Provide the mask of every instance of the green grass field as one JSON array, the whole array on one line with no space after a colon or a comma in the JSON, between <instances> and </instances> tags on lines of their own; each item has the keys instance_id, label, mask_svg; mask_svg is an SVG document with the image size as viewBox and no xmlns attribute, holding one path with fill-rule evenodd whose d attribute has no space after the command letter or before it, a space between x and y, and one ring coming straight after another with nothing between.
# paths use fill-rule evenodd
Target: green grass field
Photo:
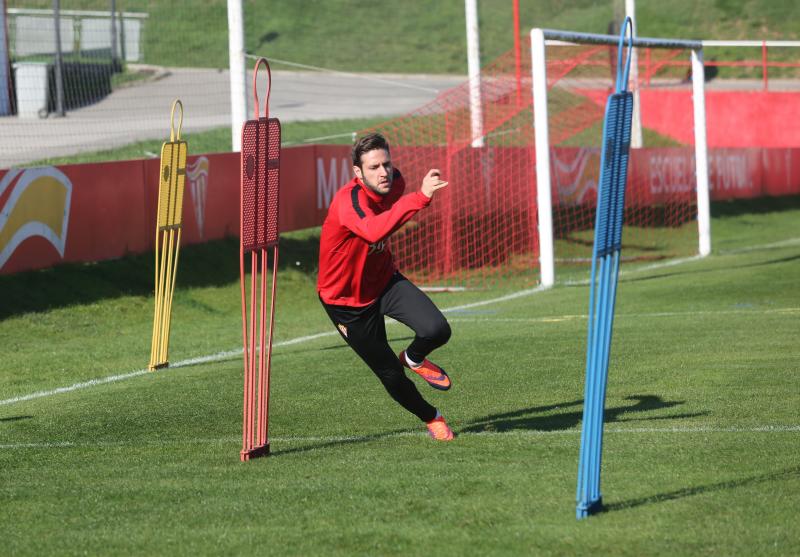
<instances>
[{"instance_id":1,"label":"green grass field","mask_svg":"<svg viewBox=\"0 0 800 557\"><path fill-rule=\"evenodd\" d=\"M316 230L282 238L270 428L273 457L240 464L242 376L237 240L183 248L175 299L170 369L146 373L152 316L152 254L89 265L73 265L0 278L0 340L0 537L5 555L108 554L166 555L259 553L277 555L796 555L800 550L797 499L800 494L797 325L800 314L800 200L784 199L713 205L714 254L706 259L623 267L618 293L606 416L603 492L608 511L579 523L574 515L585 349L588 268L574 270L549 291L521 293L512 281L496 289L433 295L453 326L453 339L435 355L453 376L454 388L445 394L419 386L450 420L459 438L446 446L427 439L420 424L391 401L368 370L334 333L315 296ZM394 323L388 329L392 345L399 349L409 342L409 331Z\"/></svg>"}]
</instances>

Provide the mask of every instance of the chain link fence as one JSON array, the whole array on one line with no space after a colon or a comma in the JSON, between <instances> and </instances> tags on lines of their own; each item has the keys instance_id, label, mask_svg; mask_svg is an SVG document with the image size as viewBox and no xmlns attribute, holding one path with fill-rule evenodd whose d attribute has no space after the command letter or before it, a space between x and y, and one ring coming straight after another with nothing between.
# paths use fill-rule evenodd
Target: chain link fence
<instances>
[{"instance_id":1,"label":"chain link fence","mask_svg":"<svg viewBox=\"0 0 800 557\"><path fill-rule=\"evenodd\" d=\"M209 132L205 150L220 151L231 150L231 99L229 71L228 18L225 2L121 0L61 0L57 12L51 0L7 0L7 40L10 62L10 94L5 111L0 104L0 168L29 165L90 153L128 147L116 157L127 158L155 156L154 140L163 140L169 128L169 109L174 98L180 98L186 109L183 133ZM271 57L269 25L264 18L266 8L244 3L247 43L253 54L269 56L273 72L271 113L285 121L312 121L391 116L404 113L430 101L438 92L464 81L462 76L443 76L429 80L427 76L387 76L352 74ZM248 98L254 58L246 58Z\"/></svg>"},{"instance_id":2,"label":"chain link fence","mask_svg":"<svg viewBox=\"0 0 800 557\"><path fill-rule=\"evenodd\" d=\"M169 23L194 18L192 11L176 8L172 13L149 13L146 2L132 2L93 0L63 0L56 11L53 2L17 2L10 0L7 9L8 46L11 69L10 109L0 117L0 125L4 130L0 147L0 168L29 164L42 160L116 148L145 140L163 138L169 128L169 108L173 99L182 98L187 107L185 131L199 131L230 125L229 86L225 72L203 68L184 67L181 61L182 26ZM175 56L161 64L153 45L174 50ZM224 29L227 23L224 13L218 24Z\"/></svg>"}]
</instances>

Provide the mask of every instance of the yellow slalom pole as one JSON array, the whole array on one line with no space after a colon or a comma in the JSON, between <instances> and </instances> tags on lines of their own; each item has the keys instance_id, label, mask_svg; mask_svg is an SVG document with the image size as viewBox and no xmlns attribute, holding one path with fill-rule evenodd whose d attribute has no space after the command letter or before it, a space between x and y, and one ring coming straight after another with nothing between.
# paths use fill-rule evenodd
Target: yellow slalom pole
<instances>
[{"instance_id":1,"label":"yellow slalom pole","mask_svg":"<svg viewBox=\"0 0 800 557\"><path fill-rule=\"evenodd\" d=\"M153 344L151 350L152 357L149 369L154 370L158 368L161 360L160 350L161 338L163 305L164 283L166 268L165 263L166 239L166 235L161 234L161 249L158 258L158 273L156 283L155 314L154 321ZM158 254L158 233L157 231L156 249Z\"/></svg>"},{"instance_id":2,"label":"yellow slalom pole","mask_svg":"<svg viewBox=\"0 0 800 557\"><path fill-rule=\"evenodd\" d=\"M185 183L186 163L188 147L186 142L180 139L183 117L183 106L181 101L177 99L172 103L170 126L170 141L162 144L156 232L156 263L155 310L149 370L153 370L168 366L168 354L171 323L172 302L175 286L180 245L183 203L183 192ZM175 128L175 108L180 107L177 134Z\"/></svg>"},{"instance_id":3,"label":"yellow slalom pole","mask_svg":"<svg viewBox=\"0 0 800 557\"><path fill-rule=\"evenodd\" d=\"M157 358L156 349L158 334L159 311L158 308L159 293L158 289L159 283L159 260L158 237L158 227L156 230L155 255L155 260L154 271L155 275L154 279L155 283L155 302L153 328L151 342L151 354L148 369L152 370Z\"/></svg>"},{"instance_id":4,"label":"yellow slalom pole","mask_svg":"<svg viewBox=\"0 0 800 557\"><path fill-rule=\"evenodd\" d=\"M175 255L172 271L172 279L169 292L168 303L166 314L166 328L167 334L164 339L164 358L167 359L169 344L169 333L171 326L171 321L172 303L174 292L177 272L181 233L181 228L178 228L174 251Z\"/></svg>"},{"instance_id":5,"label":"yellow slalom pole","mask_svg":"<svg viewBox=\"0 0 800 557\"><path fill-rule=\"evenodd\" d=\"M174 242L174 230L170 229L167 233L168 238L167 265L167 273L165 277L164 284L163 308L162 313L161 336L160 349L161 347L160 358L161 362L168 364L166 345L166 339L169 335L168 323L169 319L169 312L171 299L170 285L172 281Z\"/></svg>"}]
</instances>

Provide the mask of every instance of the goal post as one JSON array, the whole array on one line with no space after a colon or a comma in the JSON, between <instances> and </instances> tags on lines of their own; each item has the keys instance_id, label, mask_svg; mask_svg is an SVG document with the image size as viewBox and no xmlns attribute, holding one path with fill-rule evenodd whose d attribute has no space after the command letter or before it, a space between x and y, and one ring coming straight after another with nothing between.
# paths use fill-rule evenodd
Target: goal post
<instances>
[{"instance_id":1,"label":"goal post","mask_svg":"<svg viewBox=\"0 0 800 557\"><path fill-rule=\"evenodd\" d=\"M534 137L535 145L538 211L539 255L542 286L552 286L555 281L554 214L550 203L554 192L551 173L553 166L550 122L552 117L548 104L548 93L559 83L571 82L570 87L582 94L571 97L591 96L583 82L588 80L580 70L592 64L591 52L574 55L572 61L559 61L559 71L557 76L548 76L548 49L557 46L575 46L588 45L615 46L620 38L611 35L591 34L557 30L535 28L530 31ZM633 41L633 47L679 51L689 51L691 58L691 87L695 174L696 214L698 236L698 252L702 257L710 253L710 221L707 144L706 138L702 41L644 38L636 37ZM580 130L580 124L574 124L575 118L581 118L574 111L564 110L572 120L573 128ZM630 85L635 92L638 88L638 82ZM625 45L630 44L630 39L625 39Z\"/></svg>"},{"instance_id":2,"label":"goal post","mask_svg":"<svg viewBox=\"0 0 800 557\"><path fill-rule=\"evenodd\" d=\"M430 168L439 168L456 188L443 192L437 202L417 215L391 237L390 246L399 267L419 284L438 287L487 287L503 284L552 286L559 277L571 276L590 263L601 154L603 108L613 88L617 62L617 37L535 29L521 39L519 54L513 49L481 68L481 77L440 93L427 105L369 129L383 133L392 146L392 161L402 172L407 184L418 184ZM701 42L655 39L636 39L644 147L631 149L624 227L625 262L660 260L709 253L710 243L702 49ZM475 100L480 101L480 126L475 126ZM692 58L696 69L688 75ZM629 87L635 94L636 82ZM480 87L476 97L473 85Z\"/></svg>"}]
</instances>

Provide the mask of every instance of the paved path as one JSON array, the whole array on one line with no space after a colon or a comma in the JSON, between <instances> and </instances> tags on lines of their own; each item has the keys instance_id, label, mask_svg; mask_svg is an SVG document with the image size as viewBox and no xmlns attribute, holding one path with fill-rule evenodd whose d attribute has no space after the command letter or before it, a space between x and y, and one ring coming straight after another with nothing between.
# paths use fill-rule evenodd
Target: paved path
<instances>
[{"instance_id":1,"label":"paved path","mask_svg":"<svg viewBox=\"0 0 800 557\"><path fill-rule=\"evenodd\" d=\"M146 139L166 139L169 132L169 116L172 100L179 97L185 106L184 132L197 131L230 125L230 100L228 72L204 69L168 69L160 78L120 89L94 105L68 112L66 117L32 118L0 117L0 169L47 157L62 156L111 148ZM434 99L438 92L463 83L465 76L386 75L274 71L270 102L271 116L278 116L282 121L315 120L401 115L424 105ZM266 85L265 71L259 73L259 94L263 95ZM252 113L252 107L248 109L248 118ZM247 86L248 98L252 94Z\"/></svg>"},{"instance_id":2,"label":"paved path","mask_svg":"<svg viewBox=\"0 0 800 557\"><path fill-rule=\"evenodd\" d=\"M117 147L145 139L167 139L169 131L169 112L173 99L181 98L185 106L184 132L199 131L230 125L229 72L210 69L162 69L159 78L120 89L94 105L68 112L66 117L32 118L0 117L0 169L48 157L65 156ZM439 92L464 83L466 76L389 75L383 74L351 74L311 71L296 72L274 71L270 104L271 114L285 121L334 119L401 115L421 107L433 100ZM708 89L760 90L763 86L761 80L713 80L707 84ZM770 80L770 90L799 90L800 81ZM265 72L260 71L259 93L263 95L266 83ZM250 73L247 90L249 100L252 77ZM251 106L246 114L253 114Z\"/></svg>"}]
</instances>

